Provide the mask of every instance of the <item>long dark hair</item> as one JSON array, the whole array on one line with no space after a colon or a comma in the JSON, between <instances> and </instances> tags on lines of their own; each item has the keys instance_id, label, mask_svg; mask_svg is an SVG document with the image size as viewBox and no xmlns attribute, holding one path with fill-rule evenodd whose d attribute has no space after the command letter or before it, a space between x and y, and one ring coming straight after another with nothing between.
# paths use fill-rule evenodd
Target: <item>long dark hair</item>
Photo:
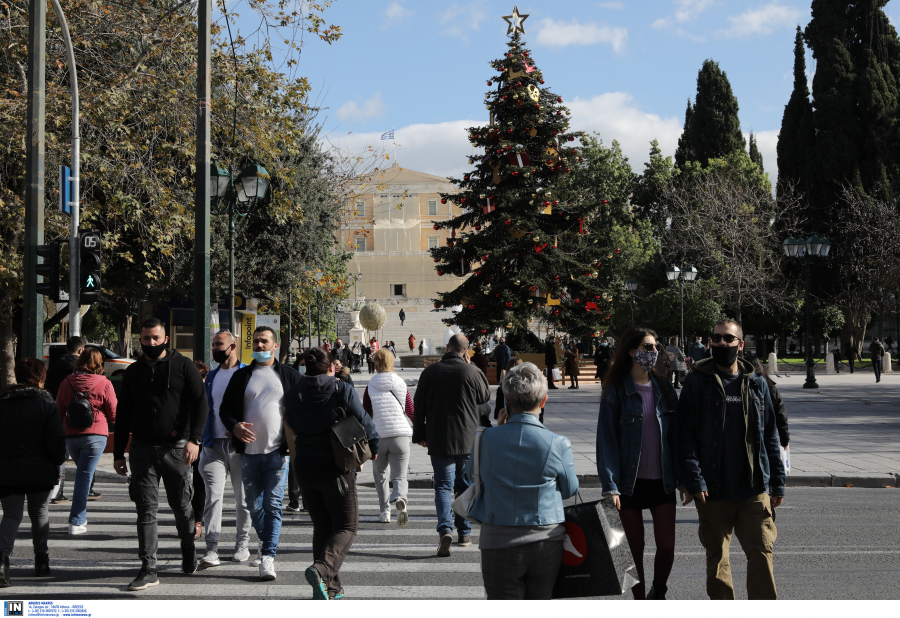
<instances>
[{"instance_id":1,"label":"long dark hair","mask_svg":"<svg viewBox=\"0 0 900 618\"><path fill-rule=\"evenodd\" d=\"M622 386L625 376L631 373L634 361L629 352L636 349L646 336L651 336L659 342L657 334L653 330L643 327L631 327L617 343L615 353L610 366L602 381L605 390L607 386ZM669 404L674 404L675 400L674 391L669 382L668 377L660 372L657 364L651 372L656 378L662 392Z\"/></svg>"}]
</instances>

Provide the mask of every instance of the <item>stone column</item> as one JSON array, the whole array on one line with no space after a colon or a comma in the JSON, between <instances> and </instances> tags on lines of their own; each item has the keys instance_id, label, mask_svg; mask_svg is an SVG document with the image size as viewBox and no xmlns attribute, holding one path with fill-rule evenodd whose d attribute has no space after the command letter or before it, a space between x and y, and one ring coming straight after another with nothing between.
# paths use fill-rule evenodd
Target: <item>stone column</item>
<instances>
[{"instance_id":1,"label":"stone column","mask_svg":"<svg viewBox=\"0 0 900 618\"><path fill-rule=\"evenodd\" d=\"M891 352L886 352L883 359L883 369L882 373L887 374L892 374L894 373L891 362L892 361Z\"/></svg>"},{"instance_id":2,"label":"stone column","mask_svg":"<svg viewBox=\"0 0 900 618\"><path fill-rule=\"evenodd\" d=\"M837 373L835 361L835 356L833 352L829 352L826 356L826 374L833 374Z\"/></svg>"},{"instance_id":3,"label":"stone column","mask_svg":"<svg viewBox=\"0 0 900 618\"><path fill-rule=\"evenodd\" d=\"M777 356L774 352L769 354L768 366L767 370L770 375L778 372Z\"/></svg>"}]
</instances>

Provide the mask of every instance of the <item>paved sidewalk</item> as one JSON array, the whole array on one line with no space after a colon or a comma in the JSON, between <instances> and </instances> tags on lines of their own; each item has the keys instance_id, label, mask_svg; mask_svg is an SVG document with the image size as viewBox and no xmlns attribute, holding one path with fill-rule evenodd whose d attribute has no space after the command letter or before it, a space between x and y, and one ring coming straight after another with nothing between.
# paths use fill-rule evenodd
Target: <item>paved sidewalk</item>
<instances>
[{"instance_id":1,"label":"paved sidewalk","mask_svg":"<svg viewBox=\"0 0 900 618\"><path fill-rule=\"evenodd\" d=\"M900 485L900 375L884 375L881 383L875 384L872 372L858 372L854 374L829 374L817 376L820 388L816 390L803 389L804 374L776 379L790 418L792 471L789 485L880 487ZM586 384L576 391L563 388L552 392L545 411L545 424L550 430L568 437L572 442L577 473L585 486L595 486L597 482L595 439L600 390L598 385ZM411 486L430 487L432 474L430 460L425 449L414 445L409 468ZM409 383L413 392L421 370L406 370L396 372ZM98 469L104 474L113 473L112 456L106 453ZM361 398L369 376L363 374L354 378ZM367 466L359 477L362 484L372 483L371 467Z\"/></svg>"}]
</instances>

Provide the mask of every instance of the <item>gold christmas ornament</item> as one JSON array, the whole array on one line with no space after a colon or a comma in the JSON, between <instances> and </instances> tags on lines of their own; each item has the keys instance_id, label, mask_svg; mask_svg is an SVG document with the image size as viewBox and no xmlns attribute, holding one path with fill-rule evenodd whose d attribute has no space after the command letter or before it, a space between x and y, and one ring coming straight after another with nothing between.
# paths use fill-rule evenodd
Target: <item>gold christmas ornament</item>
<instances>
[{"instance_id":1,"label":"gold christmas ornament","mask_svg":"<svg viewBox=\"0 0 900 618\"><path fill-rule=\"evenodd\" d=\"M540 97L540 90L533 84L529 84L526 90L529 97L533 102L539 101Z\"/></svg>"}]
</instances>

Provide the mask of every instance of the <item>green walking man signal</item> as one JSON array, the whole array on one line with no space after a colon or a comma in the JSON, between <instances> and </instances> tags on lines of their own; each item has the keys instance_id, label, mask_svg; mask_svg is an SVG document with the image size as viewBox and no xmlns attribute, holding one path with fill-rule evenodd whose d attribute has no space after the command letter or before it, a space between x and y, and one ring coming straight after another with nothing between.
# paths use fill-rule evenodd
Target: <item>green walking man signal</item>
<instances>
[{"instance_id":1,"label":"green walking man signal","mask_svg":"<svg viewBox=\"0 0 900 618\"><path fill-rule=\"evenodd\" d=\"M99 234L89 230L81 230L79 237L79 253L80 257L79 268L81 287L80 304L85 305L99 302L102 294L101 241Z\"/></svg>"}]
</instances>

